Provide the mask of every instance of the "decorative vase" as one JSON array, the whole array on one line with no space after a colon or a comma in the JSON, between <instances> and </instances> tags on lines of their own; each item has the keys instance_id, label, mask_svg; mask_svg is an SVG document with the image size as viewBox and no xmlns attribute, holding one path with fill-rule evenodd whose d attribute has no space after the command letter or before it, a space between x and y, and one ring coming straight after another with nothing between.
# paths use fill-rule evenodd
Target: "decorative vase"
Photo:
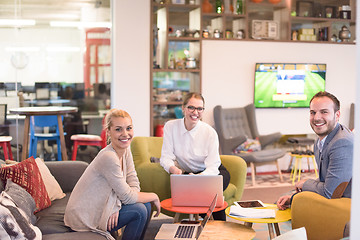
<instances>
[{"instance_id":1,"label":"decorative vase","mask_svg":"<svg viewBox=\"0 0 360 240\"><path fill-rule=\"evenodd\" d=\"M213 7L211 3L210 4L209 0L203 0L202 7L202 12L207 13L212 13L213 11Z\"/></svg>"},{"instance_id":2,"label":"decorative vase","mask_svg":"<svg viewBox=\"0 0 360 240\"><path fill-rule=\"evenodd\" d=\"M339 40L340 38L342 42L349 42L349 40L351 37L351 33L347 27L347 26L344 25L341 29L341 31L339 33Z\"/></svg>"}]
</instances>

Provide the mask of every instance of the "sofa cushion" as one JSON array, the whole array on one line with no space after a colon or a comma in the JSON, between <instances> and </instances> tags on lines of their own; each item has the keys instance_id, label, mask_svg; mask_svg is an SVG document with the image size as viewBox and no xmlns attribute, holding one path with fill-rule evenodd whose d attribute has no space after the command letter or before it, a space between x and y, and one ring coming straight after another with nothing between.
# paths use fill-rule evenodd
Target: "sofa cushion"
<instances>
[{"instance_id":1,"label":"sofa cushion","mask_svg":"<svg viewBox=\"0 0 360 240\"><path fill-rule=\"evenodd\" d=\"M36 158L35 160L38 167L46 188L48 194L51 201L65 197L65 194L61 188L59 184L54 177L50 172L48 168L45 164L41 158Z\"/></svg>"},{"instance_id":2,"label":"sofa cushion","mask_svg":"<svg viewBox=\"0 0 360 240\"><path fill-rule=\"evenodd\" d=\"M43 235L42 240L91 240L106 240L106 237L100 234L92 232L65 232L67 233L63 233L49 234Z\"/></svg>"},{"instance_id":3,"label":"sofa cushion","mask_svg":"<svg viewBox=\"0 0 360 240\"><path fill-rule=\"evenodd\" d=\"M24 188L33 198L35 202L36 206L35 213L50 206L51 202L48 195L38 167L33 157L31 157L17 164L9 166L5 166L1 167L0 172L0 177L3 182L8 179Z\"/></svg>"},{"instance_id":4,"label":"sofa cushion","mask_svg":"<svg viewBox=\"0 0 360 240\"><path fill-rule=\"evenodd\" d=\"M61 199L55 200L52 203L51 207L43 210L37 213L36 216L38 220L37 221L35 225L40 228L41 232L45 235L46 234L59 233L63 233L72 231L69 227L65 226L64 221L64 215L66 206L68 201L71 194L67 193L65 197Z\"/></svg>"},{"instance_id":5,"label":"sofa cushion","mask_svg":"<svg viewBox=\"0 0 360 240\"><path fill-rule=\"evenodd\" d=\"M17 184L12 182L10 179L7 179L6 187L4 191L11 197L16 206L23 210L26 215L27 219L31 224L35 224L36 220L36 218L33 212L34 212L36 207L35 202L31 195L23 188Z\"/></svg>"},{"instance_id":6,"label":"sofa cushion","mask_svg":"<svg viewBox=\"0 0 360 240\"><path fill-rule=\"evenodd\" d=\"M249 152L260 151L261 149L261 145L258 139L259 138L253 139L247 138L246 141L241 144L234 149L233 152L234 153L236 154L242 152Z\"/></svg>"}]
</instances>

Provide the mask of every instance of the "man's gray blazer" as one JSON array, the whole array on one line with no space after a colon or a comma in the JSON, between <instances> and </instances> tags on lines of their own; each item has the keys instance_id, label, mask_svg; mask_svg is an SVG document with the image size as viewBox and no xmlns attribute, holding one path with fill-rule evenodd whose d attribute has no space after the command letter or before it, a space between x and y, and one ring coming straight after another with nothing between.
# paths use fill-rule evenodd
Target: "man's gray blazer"
<instances>
[{"instance_id":1,"label":"man's gray blazer","mask_svg":"<svg viewBox=\"0 0 360 240\"><path fill-rule=\"evenodd\" d=\"M334 129L326 138L321 152L319 151L318 144L319 138L314 145L314 151L315 157L319 170L319 178L315 180L310 179L305 182L302 190L315 192L327 198L331 198L334 191L339 184L343 182L350 182L344 192L343 197L351 197L351 184L353 160L353 133L347 128L338 123Z\"/></svg>"}]
</instances>

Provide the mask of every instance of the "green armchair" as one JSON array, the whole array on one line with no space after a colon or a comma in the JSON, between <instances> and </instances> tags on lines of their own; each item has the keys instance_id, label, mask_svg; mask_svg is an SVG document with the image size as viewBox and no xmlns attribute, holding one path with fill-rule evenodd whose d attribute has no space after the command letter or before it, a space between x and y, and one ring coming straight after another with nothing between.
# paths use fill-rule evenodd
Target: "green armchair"
<instances>
[{"instance_id":1,"label":"green armchair","mask_svg":"<svg viewBox=\"0 0 360 240\"><path fill-rule=\"evenodd\" d=\"M148 192L155 192L159 197L161 201L171 197L170 184L170 175L163 169L159 163L151 163L149 158L153 157L160 158L163 139L162 137L134 137L131 145L131 149L135 166L140 183L141 191ZM230 184L224 192L225 201L227 202L229 206L233 204L233 202L241 199L243 192L246 179L247 170L247 166L244 160L238 156L230 155L221 155L220 157L223 165L226 167L230 174ZM164 211L165 214L173 216L173 214Z\"/></svg>"},{"instance_id":2,"label":"green armchair","mask_svg":"<svg viewBox=\"0 0 360 240\"><path fill-rule=\"evenodd\" d=\"M294 196L291 207L292 223L292 228L296 229L301 227L305 227L307 234L307 238L310 240L316 240L327 239L325 240L339 239L343 238L344 230L346 223L350 221L351 199L347 198L328 199L316 193L305 191Z\"/></svg>"}]
</instances>

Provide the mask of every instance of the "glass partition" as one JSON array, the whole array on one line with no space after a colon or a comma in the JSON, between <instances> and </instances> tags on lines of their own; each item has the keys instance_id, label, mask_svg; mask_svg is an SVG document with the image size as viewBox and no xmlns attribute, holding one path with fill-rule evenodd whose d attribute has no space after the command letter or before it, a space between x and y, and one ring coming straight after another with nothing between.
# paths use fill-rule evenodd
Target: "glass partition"
<instances>
[{"instance_id":1,"label":"glass partition","mask_svg":"<svg viewBox=\"0 0 360 240\"><path fill-rule=\"evenodd\" d=\"M12 150L15 160L20 161L21 154L24 137L24 116L10 113L11 109L22 107L55 106L74 106L78 108L78 113L64 115L64 125L66 145L70 157L71 149L70 135L81 133L86 133L100 135L102 118L110 107L111 63L111 17L110 0L90 1L68 0L69 1L55 0L27 1L16 0L12 1L0 1L0 7L2 13L0 17L0 60L0 102L7 105L7 112L6 121L1 128L1 136L8 135L12 137ZM53 160L50 154L54 149L49 144L45 144L43 157L47 160ZM3 150L0 148L0 159L4 159Z\"/></svg>"}]
</instances>

